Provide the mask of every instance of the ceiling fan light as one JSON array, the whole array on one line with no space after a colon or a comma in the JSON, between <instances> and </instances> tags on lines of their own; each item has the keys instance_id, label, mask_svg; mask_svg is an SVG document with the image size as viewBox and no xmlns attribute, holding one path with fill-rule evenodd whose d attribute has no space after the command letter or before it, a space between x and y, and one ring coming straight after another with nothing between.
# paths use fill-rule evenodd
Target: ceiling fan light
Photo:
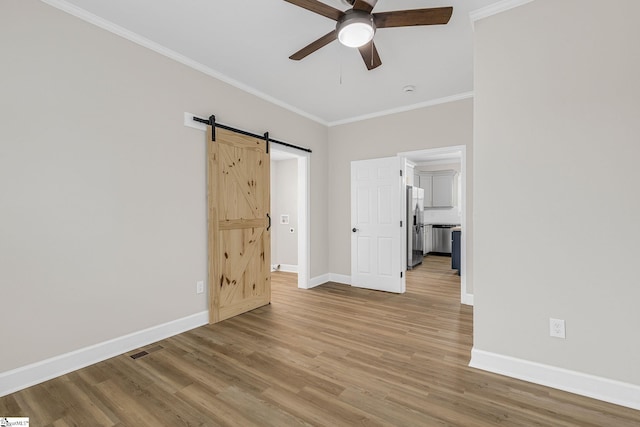
<instances>
[{"instance_id":1,"label":"ceiling fan light","mask_svg":"<svg viewBox=\"0 0 640 427\"><path fill-rule=\"evenodd\" d=\"M373 38L376 30L372 15L362 10L351 9L345 12L343 16L337 21L336 28L338 39L341 44L350 47L360 47L370 42Z\"/></svg>"},{"instance_id":2,"label":"ceiling fan light","mask_svg":"<svg viewBox=\"0 0 640 427\"><path fill-rule=\"evenodd\" d=\"M339 29L338 38L341 43L346 46L355 48L363 46L372 40L375 33L375 31L371 24L367 22L351 22Z\"/></svg>"}]
</instances>

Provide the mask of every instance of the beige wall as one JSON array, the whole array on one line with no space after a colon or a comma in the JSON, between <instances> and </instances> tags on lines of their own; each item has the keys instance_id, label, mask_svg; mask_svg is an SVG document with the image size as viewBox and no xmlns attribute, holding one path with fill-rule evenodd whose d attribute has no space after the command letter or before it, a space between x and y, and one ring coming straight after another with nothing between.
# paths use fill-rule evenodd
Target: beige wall
<instances>
[{"instance_id":1,"label":"beige wall","mask_svg":"<svg viewBox=\"0 0 640 427\"><path fill-rule=\"evenodd\" d=\"M0 3L0 200L0 298L3 313L0 342L12 348L0 357L1 372L206 310L206 297L195 293L195 281L206 279L206 226L205 145L203 132L183 126L183 111L206 116L214 112L220 122L260 133L268 130L274 138L313 148L311 159L311 206L313 225L311 232L311 278L328 272L327 203L327 128L237 89L35 0L5 0Z\"/></svg>"},{"instance_id":2,"label":"beige wall","mask_svg":"<svg viewBox=\"0 0 640 427\"><path fill-rule=\"evenodd\" d=\"M635 0L618 0L607 3L577 0L540 0L475 23L475 263L474 345L477 349L640 385L638 326L640 322L640 289L633 268L638 258L640 196L638 192L640 147L639 140L640 59L638 52L640 3ZM566 320L566 340L549 337L549 317Z\"/></svg>"},{"instance_id":3,"label":"beige wall","mask_svg":"<svg viewBox=\"0 0 640 427\"><path fill-rule=\"evenodd\" d=\"M333 127L329 131L329 193L330 271L337 274L350 275L350 237L352 225L350 223L350 161L394 156L400 152L461 145L467 146L467 159L468 169L467 190L468 248L471 247L473 205L472 196L472 173L473 103L471 99L468 99ZM472 291L472 254L467 250L467 290Z\"/></svg>"}]
</instances>

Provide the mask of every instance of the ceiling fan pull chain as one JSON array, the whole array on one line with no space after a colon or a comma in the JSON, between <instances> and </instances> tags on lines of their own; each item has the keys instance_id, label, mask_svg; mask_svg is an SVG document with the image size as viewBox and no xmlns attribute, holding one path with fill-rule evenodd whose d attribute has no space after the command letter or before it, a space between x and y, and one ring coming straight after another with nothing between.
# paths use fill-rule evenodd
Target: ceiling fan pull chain
<instances>
[{"instance_id":1,"label":"ceiling fan pull chain","mask_svg":"<svg viewBox=\"0 0 640 427\"><path fill-rule=\"evenodd\" d=\"M342 81L343 75L342 76L343 68L343 54L344 48L343 50L341 46L340 48L339 51L340 62L339 71L339 84L342 85Z\"/></svg>"},{"instance_id":2,"label":"ceiling fan pull chain","mask_svg":"<svg viewBox=\"0 0 640 427\"><path fill-rule=\"evenodd\" d=\"M370 43L371 53L370 57L371 59L371 68L373 68L374 62L374 50L373 39ZM374 19L372 14L370 17L371 23L371 27L374 28Z\"/></svg>"}]
</instances>

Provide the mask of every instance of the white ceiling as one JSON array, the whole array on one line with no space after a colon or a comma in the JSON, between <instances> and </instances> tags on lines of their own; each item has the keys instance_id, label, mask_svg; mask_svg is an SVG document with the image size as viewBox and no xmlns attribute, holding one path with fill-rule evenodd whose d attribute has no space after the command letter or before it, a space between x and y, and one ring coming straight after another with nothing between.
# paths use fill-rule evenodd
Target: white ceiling
<instances>
[{"instance_id":1,"label":"white ceiling","mask_svg":"<svg viewBox=\"0 0 640 427\"><path fill-rule=\"evenodd\" d=\"M382 113L437 102L443 99L465 97L473 90L472 29L468 13L499 1L493 0L380 0L373 12L445 6L454 6L453 15L448 25L381 29L375 34L375 42L382 60L382 66L368 72L357 50L344 47L336 41L300 61L288 60L289 55L335 28L334 21L280 0L44 0L51 4L64 7L66 3L83 10L77 15L91 18L91 14L107 21L107 28L114 24L201 65L225 80L322 123L335 124ZM349 9L341 0L322 0L327 4L342 10ZM402 89L407 85L415 85L415 92L405 93Z\"/></svg>"}]
</instances>

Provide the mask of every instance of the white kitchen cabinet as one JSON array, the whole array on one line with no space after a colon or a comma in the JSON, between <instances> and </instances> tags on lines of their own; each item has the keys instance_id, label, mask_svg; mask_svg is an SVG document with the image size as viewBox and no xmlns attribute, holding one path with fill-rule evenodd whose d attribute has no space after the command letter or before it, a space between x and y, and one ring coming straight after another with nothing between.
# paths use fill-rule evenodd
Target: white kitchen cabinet
<instances>
[{"instance_id":1,"label":"white kitchen cabinet","mask_svg":"<svg viewBox=\"0 0 640 427\"><path fill-rule=\"evenodd\" d=\"M419 172L421 186L425 191L425 197L424 208L454 208L456 199L456 182L457 172L453 170L443 170L445 171Z\"/></svg>"},{"instance_id":2,"label":"white kitchen cabinet","mask_svg":"<svg viewBox=\"0 0 640 427\"><path fill-rule=\"evenodd\" d=\"M419 173L420 181L420 187L424 189L424 207L432 207L432 175L424 173Z\"/></svg>"},{"instance_id":3,"label":"white kitchen cabinet","mask_svg":"<svg viewBox=\"0 0 640 427\"><path fill-rule=\"evenodd\" d=\"M442 175L434 175L432 183L432 207L454 207L454 175Z\"/></svg>"}]
</instances>

